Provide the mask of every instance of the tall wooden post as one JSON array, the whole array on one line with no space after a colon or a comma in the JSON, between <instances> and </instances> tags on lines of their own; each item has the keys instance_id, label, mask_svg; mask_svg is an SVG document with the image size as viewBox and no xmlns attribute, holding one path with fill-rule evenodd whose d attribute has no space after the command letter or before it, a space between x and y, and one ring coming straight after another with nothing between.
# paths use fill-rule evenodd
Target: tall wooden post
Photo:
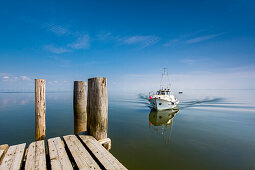
<instances>
[{"instance_id":1,"label":"tall wooden post","mask_svg":"<svg viewBox=\"0 0 255 170\"><path fill-rule=\"evenodd\" d=\"M45 100L45 82L47 82L43 79L35 79L35 140L44 140L45 138L45 129L46 131L45 116L46 107Z\"/></svg>"},{"instance_id":2,"label":"tall wooden post","mask_svg":"<svg viewBox=\"0 0 255 170\"><path fill-rule=\"evenodd\" d=\"M108 106L107 91L107 87L106 78L104 77L94 77L96 78L92 78L88 79L88 114L89 118L88 120L90 129L90 134L96 138L98 140L99 140L107 138L108 115Z\"/></svg>"},{"instance_id":3,"label":"tall wooden post","mask_svg":"<svg viewBox=\"0 0 255 170\"><path fill-rule=\"evenodd\" d=\"M74 133L76 134L82 132L87 131L87 105L86 100L87 94L86 89L87 83L84 81L74 81L73 101L74 121Z\"/></svg>"}]
</instances>

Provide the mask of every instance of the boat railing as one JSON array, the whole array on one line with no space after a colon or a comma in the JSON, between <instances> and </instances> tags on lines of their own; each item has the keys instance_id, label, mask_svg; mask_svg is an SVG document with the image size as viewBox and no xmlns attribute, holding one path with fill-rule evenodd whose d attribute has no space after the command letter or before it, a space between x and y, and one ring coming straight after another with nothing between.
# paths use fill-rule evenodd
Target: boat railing
<instances>
[{"instance_id":1,"label":"boat railing","mask_svg":"<svg viewBox=\"0 0 255 170\"><path fill-rule=\"evenodd\" d=\"M149 91L149 96L151 96L155 94L152 90L150 93Z\"/></svg>"}]
</instances>

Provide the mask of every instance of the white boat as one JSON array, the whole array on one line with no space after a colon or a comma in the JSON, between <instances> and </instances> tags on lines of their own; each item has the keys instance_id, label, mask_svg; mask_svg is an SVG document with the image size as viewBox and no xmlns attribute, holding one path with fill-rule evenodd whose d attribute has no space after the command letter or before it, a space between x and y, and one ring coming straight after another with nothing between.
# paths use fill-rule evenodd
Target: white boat
<instances>
[{"instance_id":1,"label":"white boat","mask_svg":"<svg viewBox=\"0 0 255 170\"><path fill-rule=\"evenodd\" d=\"M161 81L160 90L157 91L156 94L150 92L149 95L149 101L154 109L159 110L173 109L174 108L178 106L176 105L180 102L179 101L178 99L174 97L173 92L168 88L169 82L169 80L167 70L168 69L164 68L164 72L163 72ZM167 77L167 84L164 84L164 79L166 79Z\"/></svg>"}]
</instances>

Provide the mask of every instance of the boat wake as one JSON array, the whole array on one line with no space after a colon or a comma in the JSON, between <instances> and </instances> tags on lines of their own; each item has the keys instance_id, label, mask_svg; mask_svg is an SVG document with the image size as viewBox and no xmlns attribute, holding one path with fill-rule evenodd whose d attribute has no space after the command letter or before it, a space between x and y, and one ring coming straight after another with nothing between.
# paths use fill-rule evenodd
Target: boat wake
<instances>
[{"instance_id":1,"label":"boat wake","mask_svg":"<svg viewBox=\"0 0 255 170\"><path fill-rule=\"evenodd\" d=\"M180 103L178 105L179 110L181 110L192 107L198 107L204 104L225 104L223 103L224 99L222 98L205 98L200 100L198 99L194 100L190 100L180 101ZM149 102L148 98L149 97L143 94L138 94L138 96L139 100L137 102L141 103L139 104L143 104L147 107L152 108L152 107ZM229 103L224 103L227 104L231 104Z\"/></svg>"},{"instance_id":2,"label":"boat wake","mask_svg":"<svg viewBox=\"0 0 255 170\"><path fill-rule=\"evenodd\" d=\"M179 107L178 105L179 109L183 109L193 107L198 107L202 105L203 104L207 103L210 104L208 103L213 104L220 103L225 100L222 98L214 98L208 99L210 98L206 98L204 99L198 100L184 101L180 102Z\"/></svg>"}]
</instances>

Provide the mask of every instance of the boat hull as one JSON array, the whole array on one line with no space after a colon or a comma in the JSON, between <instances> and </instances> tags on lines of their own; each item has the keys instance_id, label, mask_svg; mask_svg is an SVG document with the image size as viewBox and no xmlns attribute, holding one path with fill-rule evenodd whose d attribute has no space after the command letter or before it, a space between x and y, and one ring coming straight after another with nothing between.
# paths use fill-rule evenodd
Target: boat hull
<instances>
[{"instance_id":1,"label":"boat hull","mask_svg":"<svg viewBox=\"0 0 255 170\"><path fill-rule=\"evenodd\" d=\"M177 105L176 103L164 100L155 98L151 99L149 99L150 102L154 109L159 110L163 110L172 109L178 106Z\"/></svg>"}]
</instances>

